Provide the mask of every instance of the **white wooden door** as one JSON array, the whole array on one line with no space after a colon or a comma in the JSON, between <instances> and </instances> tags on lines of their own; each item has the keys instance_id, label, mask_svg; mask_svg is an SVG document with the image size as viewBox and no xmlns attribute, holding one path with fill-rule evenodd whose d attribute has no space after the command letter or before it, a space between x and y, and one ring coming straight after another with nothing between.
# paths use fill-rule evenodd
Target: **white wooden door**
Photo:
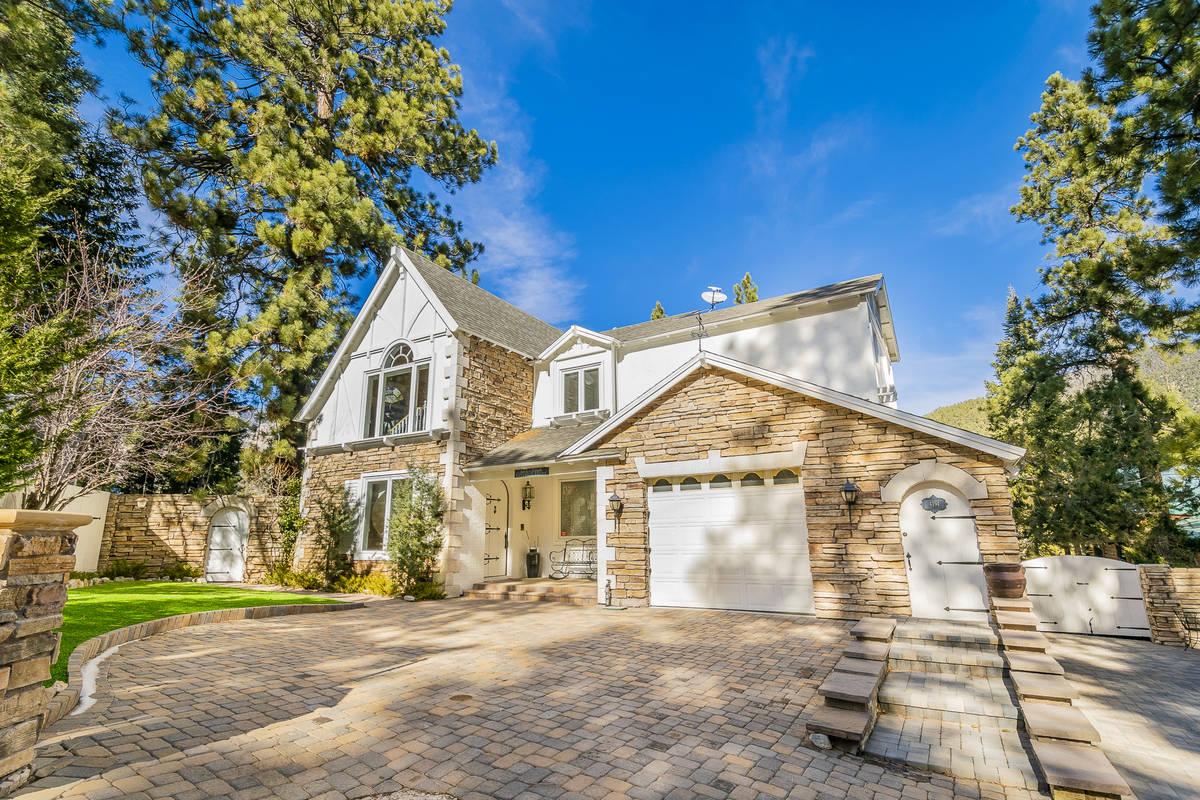
<instances>
[{"instance_id":1,"label":"white wooden door","mask_svg":"<svg viewBox=\"0 0 1200 800\"><path fill-rule=\"evenodd\" d=\"M210 582L237 582L243 580L245 560L245 552L249 534L247 515L241 509L224 508L214 514L210 523L209 538L209 551L206 569L206 580Z\"/></svg>"},{"instance_id":2,"label":"white wooden door","mask_svg":"<svg viewBox=\"0 0 1200 800\"><path fill-rule=\"evenodd\" d=\"M693 483L671 479L669 491L665 486L648 487L650 539L650 603L654 605L808 613L815 612L802 484L774 485L769 480L760 486L714 485L692 478Z\"/></svg>"},{"instance_id":3,"label":"white wooden door","mask_svg":"<svg viewBox=\"0 0 1200 800\"><path fill-rule=\"evenodd\" d=\"M509 559L508 546L509 545L507 500L504 496L504 486L498 483L487 483L485 492L484 570L484 578L501 577L507 575Z\"/></svg>"},{"instance_id":4,"label":"white wooden door","mask_svg":"<svg viewBox=\"0 0 1200 800\"><path fill-rule=\"evenodd\" d=\"M1121 561L1087 556L1048 556L1024 561L1028 597L1039 620L1038 630L1150 638L1150 629L1137 567Z\"/></svg>"},{"instance_id":5,"label":"white wooden door","mask_svg":"<svg viewBox=\"0 0 1200 800\"><path fill-rule=\"evenodd\" d=\"M913 617L987 622L987 595L975 523L968 501L955 491L940 487L913 490L900 504L900 523Z\"/></svg>"}]
</instances>

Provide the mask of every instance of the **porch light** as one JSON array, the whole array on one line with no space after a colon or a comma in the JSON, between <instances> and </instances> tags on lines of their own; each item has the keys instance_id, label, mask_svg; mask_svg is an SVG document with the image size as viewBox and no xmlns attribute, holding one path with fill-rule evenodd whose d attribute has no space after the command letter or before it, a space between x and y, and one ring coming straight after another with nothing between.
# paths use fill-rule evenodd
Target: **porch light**
<instances>
[{"instance_id":1,"label":"porch light","mask_svg":"<svg viewBox=\"0 0 1200 800\"><path fill-rule=\"evenodd\" d=\"M530 482L528 480L522 489L522 509L527 510L531 509L532 503L534 496L534 490Z\"/></svg>"},{"instance_id":2,"label":"porch light","mask_svg":"<svg viewBox=\"0 0 1200 800\"><path fill-rule=\"evenodd\" d=\"M859 492L859 488L848 478L840 489L841 496L847 507L848 516L852 521L852 507L857 503Z\"/></svg>"},{"instance_id":3,"label":"porch light","mask_svg":"<svg viewBox=\"0 0 1200 800\"><path fill-rule=\"evenodd\" d=\"M623 503L619 495L614 492L608 499L608 506L615 516L620 516L623 507Z\"/></svg>"}]
</instances>

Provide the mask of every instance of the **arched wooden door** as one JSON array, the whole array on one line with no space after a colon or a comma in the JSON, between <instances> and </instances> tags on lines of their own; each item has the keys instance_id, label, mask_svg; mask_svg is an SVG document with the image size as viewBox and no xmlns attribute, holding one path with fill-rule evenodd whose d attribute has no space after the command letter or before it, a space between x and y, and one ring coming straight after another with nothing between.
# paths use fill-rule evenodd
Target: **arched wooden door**
<instances>
[{"instance_id":1,"label":"arched wooden door","mask_svg":"<svg viewBox=\"0 0 1200 800\"><path fill-rule=\"evenodd\" d=\"M235 508L222 508L214 514L210 523L208 553L205 579L210 582L238 582L243 580L247 542L249 533L248 518L245 511Z\"/></svg>"},{"instance_id":2,"label":"arched wooden door","mask_svg":"<svg viewBox=\"0 0 1200 800\"><path fill-rule=\"evenodd\" d=\"M901 502L900 522L913 617L982 622L988 621L987 595L974 517L967 499L955 489L939 485L914 488Z\"/></svg>"}]
</instances>

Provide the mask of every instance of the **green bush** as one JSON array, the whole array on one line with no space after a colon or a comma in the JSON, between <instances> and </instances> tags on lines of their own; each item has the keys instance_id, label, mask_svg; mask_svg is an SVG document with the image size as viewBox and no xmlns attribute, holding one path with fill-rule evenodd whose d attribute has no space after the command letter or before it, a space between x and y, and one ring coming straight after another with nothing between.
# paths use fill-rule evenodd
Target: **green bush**
<instances>
[{"instance_id":1,"label":"green bush","mask_svg":"<svg viewBox=\"0 0 1200 800\"><path fill-rule=\"evenodd\" d=\"M330 588L341 578L351 574L353 565L348 551L358 530L359 516L359 504L353 501L347 491L338 493L332 492L314 500L316 516L313 536L311 540L315 551L314 568L322 576L322 588Z\"/></svg>"},{"instance_id":2,"label":"green bush","mask_svg":"<svg viewBox=\"0 0 1200 800\"><path fill-rule=\"evenodd\" d=\"M381 572L369 572L371 573L347 575L340 578L333 584L332 590L336 592L349 593L364 593L388 597L398 594L401 587L388 574Z\"/></svg>"},{"instance_id":3,"label":"green bush","mask_svg":"<svg viewBox=\"0 0 1200 800\"><path fill-rule=\"evenodd\" d=\"M412 596L417 600L438 600L445 599L446 596L440 583L435 580L419 581L411 585L406 593Z\"/></svg>"},{"instance_id":4,"label":"green bush","mask_svg":"<svg viewBox=\"0 0 1200 800\"><path fill-rule=\"evenodd\" d=\"M410 464L407 468L409 475L392 494L393 513L389 523L388 548L392 574L401 588L401 594L415 594L419 591L428 599L441 592L434 572L443 542L442 523L445 507L444 496L436 475L427 469Z\"/></svg>"},{"instance_id":5,"label":"green bush","mask_svg":"<svg viewBox=\"0 0 1200 800\"><path fill-rule=\"evenodd\" d=\"M181 562L177 562L165 568L162 572L163 577L174 580L191 579L200 578L204 574L202 570L194 566Z\"/></svg>"},{"instance_id":6,"label":"green bush","mask_svg":"<svg viewBox=\"0 0 1200 800\"><path fill-rule=\"evenodd\" d=\"M90 580L101 576L96 572L75 571L71 571L69 574L69 578L73 580Z\"/></svg>"},{"instance_id":7,"label":"green bush","mask_svg":"<svg viewBox=\"0 0 1200 800\"><path fill-rule=\"evenodd\" d=\"M136 562L125 559L117 559L112 561L106 569L100 572L100 576L112 579L117 578L126 578L141 579L147 576L149 565L145 562L138 561Z\"/></svg>"},{"instance_id":8,"label":"green bush","mask_svg":"<svg viewBox=\"0 0 1200 800\"><path fill-rule=\"evenodd\" d=\"M326 588L326 583L323 575L313 570L307 570L303 571L290 571L284 584L290 587L316 591L322 590Z\"/></svg>"}]
</instances>

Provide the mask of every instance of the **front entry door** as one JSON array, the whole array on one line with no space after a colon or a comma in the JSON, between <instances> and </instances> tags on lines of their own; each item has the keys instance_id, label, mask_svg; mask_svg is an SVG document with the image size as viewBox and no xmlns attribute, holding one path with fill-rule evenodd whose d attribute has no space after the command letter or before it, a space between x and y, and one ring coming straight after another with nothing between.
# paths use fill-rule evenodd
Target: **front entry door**
<instances>
[{"instance_id":1,"label":"front entry door","mask_svg":"<svg viewBox=\"0 0 1200 800\"><path fill-rule=\"evenodd\" d=\"M508 513L505 486L501 483L489 484L485 497L484 578L501 577L507 575L509 558L508 547Z\"/></svg>"},{"instance_id":2,"label":"front entry door","mask_svg":"<svg viewBox=\"0 0 1200 800\"><path fill-rule=\"evenodd\" d=\"M209 551L206 569L206 580L210 582L238 582L243 580L246 544L248 540L248 518L244 511L234 508L223 508L214 514L211 521L209 537Z\"/></svg>"},{"instance_id":3,"label":"front entry door","mask_svg":"<svg viewBox=\"0 0 1200 800\"><path fill-rule=\"evenodd\" d=\"M954 490L938 486L913 491L901 502L900 523L913 617L987 622L987 595L975 523L968 501Z\"/></svg>"}]
</instances>

